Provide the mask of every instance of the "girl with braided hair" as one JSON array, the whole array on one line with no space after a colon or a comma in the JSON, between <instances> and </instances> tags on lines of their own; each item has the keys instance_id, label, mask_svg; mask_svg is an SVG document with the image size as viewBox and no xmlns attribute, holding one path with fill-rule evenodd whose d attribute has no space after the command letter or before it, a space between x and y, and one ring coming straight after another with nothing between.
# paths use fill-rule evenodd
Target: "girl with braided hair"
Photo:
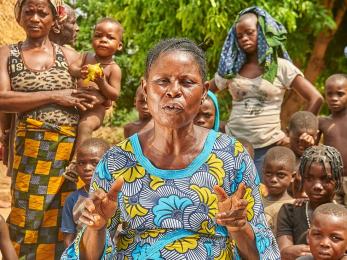
<instances>
[{"instance_id":1,"label":"girl with braided hair","mask_svg":"<svg viewBox=\"0 0 347 260\"><path fill-rule=\"evenodd\" d=\"M312 212L319 206L323 204L332 202L336 191L340 190L342 185L343 167L343 162L340 153L333 147L323 145L308 147L303 153L299 168L299 173L301 177L301 185L308 196L309 200L301 206L297 206L292 204L284 204L280 210L278 215L277 230L277 239L281 252L281 259L295 259L298 257L311 254L306 238L307 232L311 225Z\"/></svg>"}]
</instances>

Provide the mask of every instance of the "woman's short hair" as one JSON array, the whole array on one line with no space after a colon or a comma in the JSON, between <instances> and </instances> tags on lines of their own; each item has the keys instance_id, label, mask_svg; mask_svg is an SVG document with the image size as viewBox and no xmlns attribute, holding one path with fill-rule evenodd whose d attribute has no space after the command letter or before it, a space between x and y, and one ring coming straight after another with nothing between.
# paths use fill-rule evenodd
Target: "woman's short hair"
<instances>
[{"instance_id":1,"label":"woman's short hair","mask_svg":"<svg viewBox=\"0 0 347 260\"><path fill-rule=\"evenodd\" d=\"M192 55L199 67L200 74L203 80L205 80L207 72L207 67L205 55L203 50L199 47L192 41L188 39L182 38L172 38L166 39L161 41L149 51L146 62L145 77L148 77L148 73L150 69L153 64L158 58L162 53L166 53L172 51L181 51L186 52Z\"/></svg>"}]
</instances>

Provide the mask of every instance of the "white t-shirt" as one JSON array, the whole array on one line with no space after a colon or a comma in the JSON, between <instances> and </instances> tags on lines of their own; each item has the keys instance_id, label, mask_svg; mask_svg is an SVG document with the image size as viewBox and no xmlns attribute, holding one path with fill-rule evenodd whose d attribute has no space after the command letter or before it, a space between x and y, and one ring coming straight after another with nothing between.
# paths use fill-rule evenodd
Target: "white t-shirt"
<instances>
[{"instance_id":1,"label":"white t-shirt","mask_svg":"<svg viewBox=\"0 0 347 260\"><path fill-rule=\"evenodd\" d=\"M216 86L221 90L227 87L233 99L232 110L226 126L226 133L234 136L238 138L242 138L252 143L255 148L260 148L268 146L282 139L286 135L281 130L280 117L281 107L285 91L290 88L292 81L299 75L303 76L302 72L290 62L282 58L278 58L278 69L276 77L273 83L263 79L262 76L252 79L247 78L237 74L235 78L229 80L222 78L217 72L215 76Z\"/></svg>"}]
</instances>

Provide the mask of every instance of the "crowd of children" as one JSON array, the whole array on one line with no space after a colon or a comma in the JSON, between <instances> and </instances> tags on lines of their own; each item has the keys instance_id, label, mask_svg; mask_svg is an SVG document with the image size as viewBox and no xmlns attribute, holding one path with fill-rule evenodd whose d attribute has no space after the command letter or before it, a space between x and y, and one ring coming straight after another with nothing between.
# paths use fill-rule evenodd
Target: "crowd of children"
<instances>
[{"instance_id":1,"label":"crowd of children","mask_svg":"<svg viewBox=\"0 0 347 260\"><path fill-rule=\"evenodd\" d=\"M260 173L263 205L268 224L275 235L281 252L281 259L288 260L294 259L309 260L329 259L333 260L346 259L347 240L347 136L343 133L347 127L347 74L334 74L327 79L325 85L325 96L331 115L319 118L309 111L299 111L292 115L286 132L289 142L286 146L278 146L282 143L271 143L263 157L262 169ZM120 94L121 70L113 59L113 55L122 49L122 40L123 28L119 22L109 18L103 18L96 24L92 41L94 53L84 53L76 62L70 70L71 74L79 79L79 88L86 88L100 93L101 103L82 113L79 123L74 166L67 169L65 177L72 181L76 181L80 177L84 184L81 188L70 194L65 201L62 217L61 230L66 248L74 240L78 231L81 227L79 221L80 214L78 206L88 194L90 182L95 168L105 152L109 149L109 144L101 139L91 138L92 132L101 126L106 110ZM124 126L124 135L126 139L139 131L146 131L154 126L147 105L146 96L141 83L136 92L134 103L139 119ZM196 125L218 131L224 130L220 121L217 97L210 90L206 99L201 102L201 108L194 121ZM0 249L5 259L16 259L15 252L11 244L5 220L0 216ZM89 71L88 64L100 64L103 71L86 83ZM252 144L247 140L240 138L241 142L253 159L254 151ZM256 147L263 147L258 142ZM235 124L228 127L235 128ZM253 16L247 18L254 20ZM243 72L247 74L247 68Z\"/></svg>"}]
</instances>

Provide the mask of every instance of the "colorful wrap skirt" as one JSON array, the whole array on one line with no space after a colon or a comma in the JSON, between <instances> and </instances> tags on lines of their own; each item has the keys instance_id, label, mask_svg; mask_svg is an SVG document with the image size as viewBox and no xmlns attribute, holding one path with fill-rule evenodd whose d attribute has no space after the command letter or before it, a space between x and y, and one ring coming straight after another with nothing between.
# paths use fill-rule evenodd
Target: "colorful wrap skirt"
<instances>
[{"instance_id":1,"label":"colorful wrap skirt","mask_svg":"<svg viewBox=\"0 0 347 260\"><path fill-rule=\"evenodd\" d=\"M64 249L62 234L60 231L62 210L66 198L72 191L76 190L76 184L66 180L62 175L66 167L70 162L73 152L76 134L76 127L64 126L58 126L41 122L33 119L28 118L19 122L16 129L11 191L12 195L12 208L8 220L11 239L19 258L30 259L59 259Z\"/></svg>"}]
</instances>

